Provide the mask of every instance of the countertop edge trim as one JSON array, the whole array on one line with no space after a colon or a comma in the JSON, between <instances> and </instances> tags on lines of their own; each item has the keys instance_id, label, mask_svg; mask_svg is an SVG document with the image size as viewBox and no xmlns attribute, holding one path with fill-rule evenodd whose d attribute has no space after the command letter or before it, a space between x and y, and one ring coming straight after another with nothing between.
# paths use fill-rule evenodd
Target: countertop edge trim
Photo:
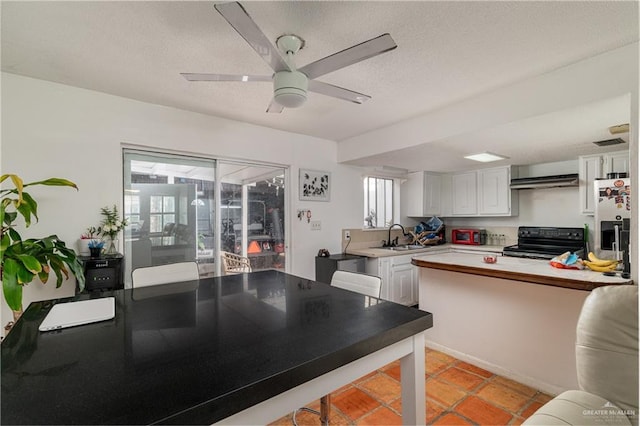
<instances>
[{"instance_id":1,"label":"countertop edge trim","mask_svg":"<svg viewBox=\"0 0 640 426\"><path fill-rule=\"evenodd\" d=\"M437 262L421 259L412 259L412 264L416 266L434 269L445 270L454 272L520 281L530 283L586 291L590 291L597 287L609 285L618 285L633 284L633 282L613 283L604 283L579 281L565 278L546 276L524 273L490 269L464 265L457 265Z\"/></svg>"}]
</instances>

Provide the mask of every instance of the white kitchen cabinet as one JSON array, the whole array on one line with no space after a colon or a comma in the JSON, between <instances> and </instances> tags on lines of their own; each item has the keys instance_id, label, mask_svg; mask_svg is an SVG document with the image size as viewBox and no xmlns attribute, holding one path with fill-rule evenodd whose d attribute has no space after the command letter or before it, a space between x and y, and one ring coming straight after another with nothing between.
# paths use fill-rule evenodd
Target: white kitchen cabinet
<instances>
[{"instance_id":1,"label":"white kitchen cabinet","mask_svg":"<svg viewBox=\"0 0 640 426\"><path fill-rule=\"evenodd\" d=\"M458 173L454 173L452 176L452 215L457 216L474 216L478 214L477 205L477 171L470 171L472 172Z\"/></svg>"},{"instance_id":2,"label":"white kitchen cabinet","mask_svg":"<svg viewBox=\"0 0 640 426\"><path fill-rule=\"evenodd\" d=\"M599 155L592 155L588 156L583 156L579 158L579 189L580 209L582 214L593 215L594 213L595 200L594 193L594 183L595 179L601 177L602 173L602 157Z\"/></svg>"},{"instance_id":3,"label":"white kitchen cabinet","mask_svg":"<svg viewBox=\"0 0 640 426\"><path fill-rule=\"evenodd\" d=\"M411 264L412 255L406 256L397 256L392 258L390 272L390 281L391 300L397 303L408 305L413 305L418 303L418 271L417 267Z\"/></svg>"},{"instance_id":4,"label":"white kitchen cabinet","mask_svg":"<svg viewBox=\"0 0 640 426\"><path fill-rule=\"evenodd\" d=\"M477 170L478 188L478 215L497 216L506 216L517 215L517 192L510 189L511 175L511 166Z\"/></svg>"},{"instance_id":5,"label":"white kitchen cabinet","mask_svg":"<svg viewBox=\"0 0 640 426\"><path fill-rule=\"evenodd\" d=\"M452 216L514 216L518 214L518 203L517 192L510 189L512 166L502 166L493 168L452 174L451 183L451 194Z\"/></svg>"},{"instance_id":6,"label":"white kitchen cabinet","mask_svg":"<svg viewBox=\"0 0 640 426\"><path fill-rule=\"evenodd\" d=\"M397 256L374 258L367 259L367 264L366 273L379 276L382 280L381 295L382 299L406 305L413 305L418 303L418 268L410 263L413 255L401 255Z\"/></svg>"},{"instance_id":7,"label":"white kitchen cabinet","mask_svg":"<svg viewBox=\"0 0 640 426\"><path fill-rule=\"evenodd\" d=\"M619 151L603 154L599 154L583 156L579 157L579 188L580 210L582 214L589 215L593 215L595 203L594 186L594 180L600 178L606 178L608 172L628 172L629 168L629 155L628 151Z\"/></svg>"},{"instance_id":8,"label":"white kitchen cabinet","mask_svg":"<svg viewBox=\"0 0 640 426\"><path fill-rule=\"evenodd\" d=\"M407 193L408 197L406 206L407 210L406 215L410 217L427 217L441 214L441 187L442 179L440 175L422 171L408 174L407 187Z\"/></svg>"},{"instance_id":9,"label":"white kitchen cabinet","mask_svg":"<svg viewBox=\"0 0 640 426\"><path fill-rule=\"evenodd\" d=\"M606 178L606 173L617 172L622 172L629 173L629 151L620 151L606 154L603 157L603 169L604 175L600 177Z\"/></svg>"},{"instance_id":10,"label":"white kitchen cabinet","mask_svg":"<svg viewBox=\"0 0 640 426\"><path fill-rule=\"evenodd\" d=\"M380 298L386 300L391 300L390 286L388 285L390 276L390 271L391 257L381 257L379 258L368 258L366 265L366 273L372 275L378 276L382 279Z\"/></svg>"}]
</instances>

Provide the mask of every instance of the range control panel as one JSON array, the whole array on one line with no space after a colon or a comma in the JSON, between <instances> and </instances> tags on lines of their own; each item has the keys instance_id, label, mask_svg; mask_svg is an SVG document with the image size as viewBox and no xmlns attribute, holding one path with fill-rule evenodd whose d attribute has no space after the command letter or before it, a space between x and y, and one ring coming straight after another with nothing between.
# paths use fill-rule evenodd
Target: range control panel
<instances>
[{"instance_id":1,"label":"range control panel","mask_svg":"<svg viewBox=\"0 0 640 426\"><path fill-rule=\"evenodd\" d=\"M518 227L518 238L530 240L538 240L579 241L584 241L584 228L556 227Z\"/></svg>"}]
</instances>

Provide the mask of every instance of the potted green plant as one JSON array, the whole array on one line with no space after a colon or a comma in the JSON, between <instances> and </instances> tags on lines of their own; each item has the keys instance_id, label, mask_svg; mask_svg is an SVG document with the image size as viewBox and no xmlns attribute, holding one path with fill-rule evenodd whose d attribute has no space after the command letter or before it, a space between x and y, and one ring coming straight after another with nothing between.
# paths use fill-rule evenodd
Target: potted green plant
<instances>
[{"instance_id":1,"label":"potted green plant","mask_svg":"<svg viewBox=\"0 0 640 426\"><path fill-rule=\"evenodd\" d=\"M90 249L89 245L95 245L94 241L100 240L100 238L102 231L101 227L97 227L91 226L86 229L85 233L81 234L81 238L78 242L78 253L85 256L90 254Z\"/></svg>"},{"instance_id":2,"label":"potted green plant","mask_svg":"<svg viewBox=\"0 0 640 426\"><path fill-rule=\"evenodd\" d=\"M103 236L109 237L109 244L105 254L112 255L117 254L117 237L119 233L129 223L125 217L121 219L116 205L114 204L112 208L106 206L101 209L101 214L103 217L100 228L98 228Z\"/></svg>"},{"instance_id":3,"label":"potted green plant","mask_svg":"<svg viewBox=\"0 0 640 426\"><path fill-rule=\"evenodd\" d=\"M56 275L56 289L61 286L65 278L69 277L69 269L76 278L81 292L84 288L84 277L82 265L76 257L76 253L55 235L37 239L37 238L23 240L16 228L18 216L22 216L26 227L30 226L33 220L38 221L37 202L23 189L29 186L41 185L48 186L66 186L78 189L75 183L65 179L57 178L51 178L40 181L26 183L18 176L14 174L3 174L0 178L0 184L8 179L13 183L13 188L0 189L0 223L1 227L0 236L0 270L2 277L3 293L9 307L13 310L15 320L22 313L22 302L23 286L28 284L37 277L44 283L48 281L51 270Z\"/></svg>"}]
</instances>

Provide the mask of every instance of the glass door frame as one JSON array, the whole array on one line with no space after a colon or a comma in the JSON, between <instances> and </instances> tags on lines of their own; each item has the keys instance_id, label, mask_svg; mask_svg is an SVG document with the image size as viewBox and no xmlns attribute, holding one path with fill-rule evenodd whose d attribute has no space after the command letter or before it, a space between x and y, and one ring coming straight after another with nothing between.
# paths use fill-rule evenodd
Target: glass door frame
<instances>
[{"instance_id":1,"label":"glass door frame","mask_svg":"<svg viewBox=\"0 0 640 426\"><path fill-rule=\"evenodd\" d=\"M214 266L216 276L222 275L221 267L222 231L221 191L222 185L221 179L220 164L234 164L277 169L281 169L284 175L284 201L283 205L284 211L282 216L284 239L283 237L285 263L284 272L290 272L292 257L290 246L292 225L291 220L292 199L291 186L291 166L287 165L260 161L213 156L201 153L185 152L128 144L122 144L123 178L122 206L124 211L125 185L130 182L131 170L127 168L127 163L125 159L125 153L132 153L144 155L171 156L204 161L212 161L214 165L214 176L215 181L214 190L214 215L215 219L213 227L215 237L213 246L215 259ZM243 211L248 211L248 201L247 186L243 184ZM243 232L243 255L247 255L247 232ZM243 229L247 228L247 215L243 214ZM125 285L130 287L130 274L125 279ZM125 177L126 173L129 173L129 178Z\"/></svg>"}]
</instances>

